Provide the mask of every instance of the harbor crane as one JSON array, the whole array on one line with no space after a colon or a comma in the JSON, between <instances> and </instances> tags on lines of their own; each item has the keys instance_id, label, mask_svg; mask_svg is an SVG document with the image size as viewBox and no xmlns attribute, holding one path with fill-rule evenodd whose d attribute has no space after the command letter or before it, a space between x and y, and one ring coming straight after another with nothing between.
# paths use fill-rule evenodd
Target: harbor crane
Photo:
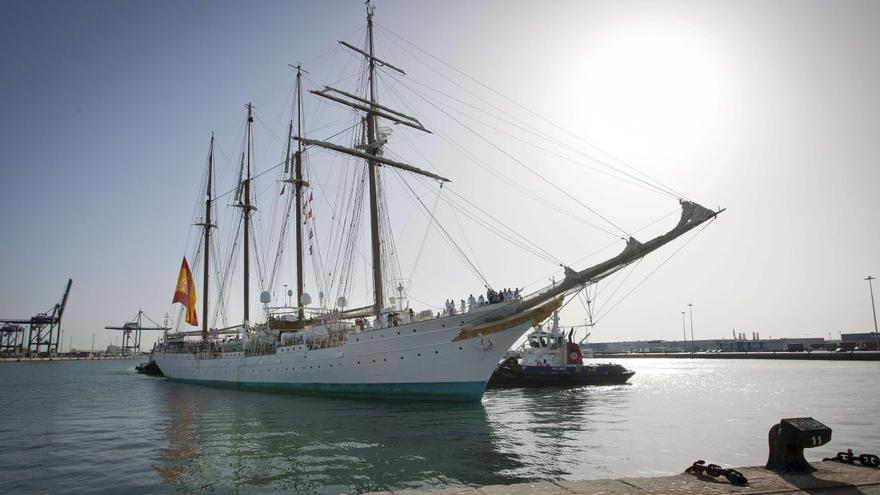
<instances>
[{"instance_id":1,"label":"harbor crane","mask_svg":"<svg viewBox=\"0 0 880 495\"><path fill-rule=\"evenodd\" d=\"M21 355L23 351L24 333L24 327L20 325L10 324L4 324L0 329L0 355Z\"/></svg>"},{"instance_id":2,"label":"harbor crane","mask_svg":"<svg viewBox=\"0 0 880 495\"><path fill-rule=\"evenodd\" d=\"M141 331L167 331L171 329L167 326L163 327L159 325L141 310L139 310L135 318L131 321L126 322L121 326L106 326L105 330L117 330L123 332L121 351L123 355L135 355L141 353ZM155 326L149 327L143 326L143 319L145 318Z\"/></svg>"},{"instance_id":3,"label":"harbor crane","mask_svg":"<svg viewBox=\"0 0 880 495\"><path fill-rule=\"evenodd\" d=\"M0 353L19 355L45 357L57 355L61 338L61 323L72 285L72 279L69 279L62 297L60 301L47 311L28 318L0 318ZM23 337L27 326L27 340Z\"/></svg>"}]
</instances>

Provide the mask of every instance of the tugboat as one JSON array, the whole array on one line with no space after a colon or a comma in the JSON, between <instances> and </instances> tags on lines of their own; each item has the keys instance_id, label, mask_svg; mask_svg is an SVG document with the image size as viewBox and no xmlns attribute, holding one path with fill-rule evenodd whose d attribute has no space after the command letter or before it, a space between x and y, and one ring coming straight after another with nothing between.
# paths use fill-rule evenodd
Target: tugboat
<instances>
[{"instance_id":1,"label":"tugboat","mask_svg":"<svg viewBox=\"0 0 880 495\"><path fill-rule=\"evenodd\" d=\"M567 336L559 330L559 319L558 312L553 312L553 327L548 331L539 326L528 336L527 344L523 344L522 349L507 358L498 366L488 382L488 388L523 387L556 387L590 385L608 385L625 383L636 373L618 364L594 364L584 365L580 346L572 341L573 329L569 331Z\"/></svg>"},{"instance_id":2,"label":"tugboat","mask_svg":"<svg viewBox=\"0 0 880 495\"><path fill-rule=\"evenodd\" d=\"M143 374L151 376L164 376L161 370L155 361L151 358L148 362L138 364L135 368L138 374Z\"/></svg>"},{"instance_id":3,"label":"tugboat","mask_svg":"<svg viewBox=\"0 0 880 495\"><path fill-rule=\"evenodd\" d=\"M151 376L164 376L164 374L158 365L153 357L153 353L156 348L155 343L154 345L153 352L150 353L148 362L142 363L136 365L135 369L137 373L146 375Z\"/></svg>"}]
</instances>

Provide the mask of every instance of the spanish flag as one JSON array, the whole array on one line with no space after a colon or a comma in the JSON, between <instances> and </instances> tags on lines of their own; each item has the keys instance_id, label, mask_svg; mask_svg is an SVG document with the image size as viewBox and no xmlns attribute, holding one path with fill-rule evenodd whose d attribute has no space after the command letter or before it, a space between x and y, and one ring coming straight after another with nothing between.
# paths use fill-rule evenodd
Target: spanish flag
<instances>
[{"instance_id":1,"label":"spanish flag","mask_svg":"<svg viewBox=\"0 0 880 495\"><path fill-rule=\"evenodd\" d=\"M172 303L180 303L187 309L185 322L192 326L198 326L198 322L196 312L196 293L195 286L191 272L185 257L184 258L181 267L175 292Z\"/></svg>"}]
</instances>

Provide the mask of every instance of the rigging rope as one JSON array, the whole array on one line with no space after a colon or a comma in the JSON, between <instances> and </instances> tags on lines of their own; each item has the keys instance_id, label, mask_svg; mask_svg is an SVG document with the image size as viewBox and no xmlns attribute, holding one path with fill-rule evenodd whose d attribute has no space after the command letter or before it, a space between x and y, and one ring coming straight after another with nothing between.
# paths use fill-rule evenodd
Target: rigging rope
<instances>
[{"instance_id":1,"label":"rigging rope","mask_svg":"<svg viewBox=\"0 0 880 495\"><path fill-rule=\"evenodd\" d=\"M593 143L577 135L525 106L513 99L494 89L458 68L432 54L426 50L379 24L375 24L381 30L395 37L434 60L447 67L496 95L522 109L532 115L558 129L573 138L587 145L627 167L658 185L658 189L662 189L683 199L689 199L670 187L612 154L602 149ZM430 68L430 67L422 61L421 57L414 57L414 58ZM453 83L460 87L460 85Z\"/></svg>"},{"instance_id":2,"label":"rigging rope","mask_svg":"<svg viewBox=\"0 0 880 495\"><path fill-rule=\"evenodd\" d=\"M628 237L631 237L626 231L591 207L581 201L563 188L549 180L543 175L514 156L510 153L441 108L420 93L416 91L408 85L401 83L401 85L410 90L414 94L436 109L486 143L511 160L516 163L559 192L600 218L610 225L615 228ZM600 230L612 236L619 237L615 233L600 227L596 227Z\"/></svg>"},{"instance_id":3,"label":"rigging rope","mask_svg":"<svg viewBox=\"0 0 880 495\"><path fill-rule=\"evenodd\" d=\"M381 222L380 222L382 242L380 244L380 252L383 268L382 272L383 276L383 283L385 287L393 287L395 279L399 285L403 283L396 245L384 188L383 168L379 167L376 171L377 201Z\"/></svg>"},{"instance_id":4,"label":"rigging rope","mask_svg":"<svg viewBox=\"0 0 880 495\"><path fill-rule=\"evenodd\" d=\"M529 253L537 257L558 265L560 261L539 245L533 242L523 235L519 233L491 214L457 193L448 186L446 186L439 191L447 190L457 198L466 203L472 208L479 211L483 216L473 214L469 209L454 202L451 198L441 195L442 199L452 208L470 219L488 231L494 234ZM483 217L489 218L505 229L511 233L509 235L500 229L487 222ZM417 179L424 183L428 180L417 176Z\"/></svg>"},{"instance_id":5,"label":"rigging rope","mask_svg":"<svg viewBox=\"0 0 880 495\"><path fill-rule=\"evenodd\" d=\"M630 265L632 267L629 271L622 279L619 283L612 291L605 301L610 301L616 294L629 278L636 270L641 263L644 258L639 258L635 263ZM607 302L599 306L596 310L597 313L601 313L604 308L607 304ZM598 287L595 295L598 296ZM622 274L622 271L618 272Z\"/></svg>"},{"instance_id":6,"label":"rigging rope","mask_svg":"<svg viewBox=\"0 0 880 495\"><path fill-rule=\"evenodd\" d=\"M639 282L629 291L621 297L621 299L605 312L596 319L595 323L597 323L614 309L653 275L673 257L685 248L689 243L703 232L708 225L715 221L712 219L707 222L692 236L688 239L677 249L665 259L652 271Z\"/></svg>"},{"instance_id":7,"label":"rigging rope","mask_svg":"<svg viewBox=\"0 0 880 495\"><path fill-rule=\"evenodd\" d=\"M536 194L525 187L520 185L505 175L497 172L490 166L481 160L453 139L441 131L435 129L434 133L442 139L465 158L486 171L495 178L508 185L519 192L554 211L562 214L572 219L590 227L606 232L612 235L616 238L620 238L615 234L609 232L601 227ZM436 170L431 161L416 147L406 141L402 141L409 145L411 149L421 157L424 162ZM391 92L406 108L410 108L405 99L391 87ZM428 119L422 119L432 127L434 127ZM380 73L379 78L382 78Z\"/></svg>"},{"instance_id":8,"label":"rigging rope","mask_svg":"<svg viewBox=\"0 0 880 495\"><path fill-rule=\"evenodd\" d=\"M261 177L269 172L274 170L284 165L284 161L279 162L281 163L276 164L258 174L253 175L250 180L253 182L258 178ZM239 186L236 187L217 196L214 200L219 200L219 199L229 195L238 191Z\"/></svg>"},{"instance_id":9,"label":"rigging rope","mask_svg":"<svg viewBox=\"0 0 880 495\"><path fill-rule=\"evenodd\" d=\"M476 276L484 283L487 288L492 286L480 271L470 260L464 252L452 238L445 228L437 222L437 220L421 199L401 175L397 169L394 169L395 173L411 194L430 217L437 226L444 237L456 250L462 259Z\"/></svg>"},{"instance_id":10,"label":"rigging rope","mask_svg":"<svg viewBox=\"0 0 880 495\"><path fill-rule=\"evenodd\" d=\"M425 229L425 233L419 248L412 267L409 278L412 279L421 258L423 250L428 239L431 227L431 223L433 222L433 214L436 210L440 198L439 189L436 192L434 204L431 211L432 215L430 219L428 224Z\"/></svg>"},{"instance_id":11,"label":"rigging rope","mask_svg":"<svg viewBox=\"0 0 880 495\"><path fill-rule=\"evenodd\" d=\"M545 140L562 148L585 157L631 179L631 181L572 158L538 144L531 142L470 115L449 105L440 103L439 100L431 99L438 104L442 104L447 108L488 128L524 144L579 166L607 176L628 184L653 192L677 199L681 197L619 169L618 169L603 161L588 155L562 142L543 135L519 125L510 122L437 89L415 80L408 78L412 82L499 120L507 124ZM390 74L399 80L399 75Z\"/></svg>"},{"instance_id":12,"label":"rigging rope","mask_svg":"<svg viewBox=\"0 0 880 495\"><path fill-rule=\"evenodd\" d=\"M593 257L608 249L617 245L619 241L615 241L569 264L565 266L573 266ZM680 208L676 208L668 213L652 221L633 232L634 235L642 231L672 215L680 211ZM529 287L541 281L549 278L555 275L561 275L565 270L557 269L525 285L525 287Z\"/></svg>"}]
</instances>

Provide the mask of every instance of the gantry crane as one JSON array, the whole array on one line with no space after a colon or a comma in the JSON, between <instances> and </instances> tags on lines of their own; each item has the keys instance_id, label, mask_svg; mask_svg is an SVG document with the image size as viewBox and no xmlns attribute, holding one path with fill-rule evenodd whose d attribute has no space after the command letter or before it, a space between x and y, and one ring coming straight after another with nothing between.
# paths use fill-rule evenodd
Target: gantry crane
<instances>
[{"instance_id":1,"label":"gantry crane","mask_svg":"<svg viewBox=\"0 0 880 495\"><path fill-rule=\"evenodd\" d=\"M0 355L20 355L23 353L24 333L24 326L13 324L5 324L0 327Z\"/></svg>"},{"instance_id":2,"label":"gantry crane","mask_svg":"<svg viewBox=\"0 0 880 495\"><path fill-rule=\"evenodd\" d=\"M0 324L4 324L2 330L5 335L4 344L0 351L19 355L23 354L29 357L34 356L49 356L57 354L61 337L61 322L72 285L72 279L69 279L61 301L47 311L28 318L0 318ZM24 341L24 326L27 326L28 340Z\"/></svg>"},{"instance_id":3,"label":"gantry crane","mask_svg":"<svg viewBox=\"0 0 880 495\"><path fill-rule=\"evenodd\" d=\"M139 310L135 318L131 321L126 322L121 326L106 326L105 329L123 331L123 336L121 349L122 355L135 355L140 353L141 335L141 331L169 331L170 327L161 327L141 310ZM143 327L143 321L144 317L156 326L150 327Z\"/></svg>"}]
</instances>

